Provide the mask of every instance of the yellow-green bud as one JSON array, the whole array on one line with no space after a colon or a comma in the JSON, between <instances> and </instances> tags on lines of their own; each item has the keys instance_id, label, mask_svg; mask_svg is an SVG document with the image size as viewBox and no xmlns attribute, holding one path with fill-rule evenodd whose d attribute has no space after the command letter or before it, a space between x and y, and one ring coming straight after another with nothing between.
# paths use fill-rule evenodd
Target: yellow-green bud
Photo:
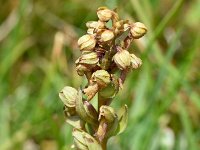
<instances>
[{"instance_id":1,"label":"yellow-green bud","mask_svg":"<svg viewBox=\"0 0 200 150\"><path fill-rule=\"evenodd\" d=\"M90 21L86 23L87 28L99 29L103 29L105 27L105 23L100 21Z\"/></svg>"},{"instance_id":2,"label":"yellow-green bud","mask_svg":"<svg viewBox=\"0 0 200 150\"><path fill-rule=\"evenodd\" d=\"M117 93L118 93L119 89L119 85L117 77L114 77L113 75L112 80L107 86L108 87L106 87L99 91L100 96L104 98L114 98Z\"/></svg>"},{"instance_id":3,"label":"yellow-green bud","mask_svg":"<svg viewBox=\"0 0 200 150\"><path fill-rule=\"evenodd\" d=\"M142 60L134 55L135 54L130 54L131 58L131 62L132 68L136 69L140 67L142 64Z\"/></svg>"},{"instance_id":4,"label":"yellow-green bud","mask_svg":"<svg viewBox=\"0 0 200 150\"><path fill-rule=\"evenodd\" d=\"M147 29L146 27L143 23L137 22L133 24L132 25L131 30L130 31L133 38L137 39L142 37L142 35L143 37L145 33L146 35Z\"/></svg>"},{"instance_id":5,"label":"yellow-green bud","mask_svg":"<svg viewBox=\"0 0 200 150\"><path fill-rule=\"evenodd\" d=\"M104 42L106 42L112 40L114 37L114 35L113 31L109 30L106 30L102 32L101 36L101 40Z\"/></svg>"},{"instance_id":6,"label":"yellow-green bud","mask_svg":"<svg viewBox=\"0 0 200 150\"><path fill-rule=\"evenodd\" d=\"M96 65L98 63L99 59L96 52L91 52L87 53L83 53L81 56L81 58L80 56L76 62L76 64L81 64Z\"/></svg>"},{"instance_id":7,"label":"yellow-green bud","mask_svg":"<svg viewBox=\"0 0 200 150\"><path fill-rule=\"evenodd\" d=\"M98 70L92 74L92 80L98 84L100 88L104 88L105 87L111 82L110 75L107 71L103 70Z\"/></svg>"},{"instance_id":8,"label":"yellow-green bud","mask_svg":"<svg viewBox=\"0 0 200 150\"><path fill-rule=\"evenodd\" d=\"M85 72L89 71L89 68L82 64L78 64L76 67L76 70L79 76L83 76Z\"/></svg>"},{"instance_id":9,"label":"yellow-green bud","mask_svg":"<svg viewBox=\"0 0 200 150\"><path fill-rule=\"evenodd\" d=\"M124 50L117 52L113 57L113 59L118 68L121 70L127 69L130 65L131 61L130 53L126 50Z\"/></svg>"},{"instance_id":10,"label":"yellow-green bud","mask_svg":"<svg viewBox=\"0 0 200 150\"><path fill-rule=\"evenodd\" d=\"M116 119L114 118L117 118L117 114L116 114L114 109L112 107L104 105L103 104L100 108L99 119L97 120L101 120L102 117L104 117L107 123L108 122L112 122Z\"/></svg>"},{"instance_id":11,"label":"yellow-green bud","mask_svg":"<svg viewBox=\"0 0 200 150\"><path fill-rule=\"evenodd\" d=\"M100 21L106 22L110 20L112 18L113 12L113 11L105 7L101 7L97 9L97 15Z\"/></svg>"},{"instance_id":12,"label":"yellow-green bud","mask_svg":"<svg viewBox=\"0 0 200 150\"><path fill-rule=\"evenodd\" d=\"M83 35L83 36L79 38L78 43L79 48L80 46L80 50L82 50L85 51L83 50L89 51L93 50L96 44L96 41L94 35L85 34L87 35Z\"/></svg>"},{"instance_id":13,"label":"yellow-green bud","mask_svg":"<svg viewBox=\"0 0 200 150\"><path fill-rule=\"evenodd\" d=\"M68 107L75 107L75 102L77 98L78 93L76 89L68 86L67 86L63 88L59 94L59 96L63 103Z\"/></svg>"}]
</instances>

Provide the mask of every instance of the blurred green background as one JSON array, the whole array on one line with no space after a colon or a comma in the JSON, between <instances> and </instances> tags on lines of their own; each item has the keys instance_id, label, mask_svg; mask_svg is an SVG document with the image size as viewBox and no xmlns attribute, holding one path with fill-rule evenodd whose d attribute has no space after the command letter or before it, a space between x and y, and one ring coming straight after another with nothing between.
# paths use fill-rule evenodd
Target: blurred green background
<instances>
[{"instance_id":1,"label":"blurred green background","mask_svg":"<svg viewBox=\"0 0 200 150\"><path fill-rule=\"evenodd\" d=\"M72 141L71 132L71 127L65 123L62 109L63 105L58 96L58 92L66 85L78 87L86 81L76 74L74 62L78 57L80 53L77 47L77 39L86 32L85 22L92 20L97 20L96 9L100 6L107 6L112 9L117 7L121 18L130 20L143 22L148 28L148 34L140 40L136 40L132 46L130 51L135 53L143 60L143 64L141 68L130 73L125 83L123 91L119 93L114 102L113 106L117 108L126 103L129 107L129 121L128 126L125 132L119 136L112 138L109 142L108 150L195 150L200 149L200 46L200 0L0 0L0 150L59 150L70 149Z\"/></svg>"}]
</instances>

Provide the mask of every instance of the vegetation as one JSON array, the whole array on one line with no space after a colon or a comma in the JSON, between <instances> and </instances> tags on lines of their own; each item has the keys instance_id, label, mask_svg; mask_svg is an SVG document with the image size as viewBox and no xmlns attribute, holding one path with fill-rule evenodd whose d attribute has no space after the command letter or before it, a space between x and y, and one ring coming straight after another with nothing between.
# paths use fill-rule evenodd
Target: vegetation
<instances>
[{"instance_id":1,"label":"vegetation","mask_svg":"<svg viewBox=\"0 0 200 150\"><path fill-rule=\"evenodd\" d=\"M78 88L81 84L85 84L87 81L77 75L74 62L80 55L77 45L78 37L84 34L86 29L85 22L92 20L97 20L96 14L94 13L99 6L106 6L112 9L117 7L119 13L122 18L133 21L139 21L144 23L148 29L148 33L142 38L134 42L129 51L133 52L143 60L143 65L138 69L129 74L124 84L124 89L117 95L112 107L119 109L125 102L129 108L129 118L127 129L120 135L111 139L108 144L108 150L169 150L173 149L178 150L195 150L199 148L200 144L200 93L200 65L199 61L200 57L199 45L200 41L199 23L200 17L200 0L165 0L161 1L157 0L104 0L100 1L78 0L47 0L40 1L14 0L1 1L0 26L0 150L13 149L26 150L30 147L37 149L47 150L54 149L70 149L72 141L71 132L71 127L65 123L62 109L63 105L58 96L59 91L66 85L72 86Z\"/></svg>"}]
</instances>

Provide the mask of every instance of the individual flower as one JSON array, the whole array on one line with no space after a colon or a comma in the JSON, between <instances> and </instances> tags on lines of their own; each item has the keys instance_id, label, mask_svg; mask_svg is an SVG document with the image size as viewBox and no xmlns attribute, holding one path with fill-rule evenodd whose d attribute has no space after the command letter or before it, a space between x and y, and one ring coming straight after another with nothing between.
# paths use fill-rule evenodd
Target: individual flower
<instances>
[{"instance_id":1,"label":"individual flower","mask_svg":"<svg viewBox=\"0 0 200 150\"><path fill-rule=\"evenodd\" d=\"M142 64L142 60L134 55L135 54L130 54L131 58L131 62L132 68L136 69L140 67Z\"/></svg>"},{"instance_id":2,"label":"individual flower","mask_svg":"<svg viewBox=\"0 0 200 150\"><path fill-rule=\"evenodd\" d=\"M140 38L146 34L147 30L146 26L142 23L138 22L137 22L133 24L132 25L130 31L131 34L134 39L136 39Z\"/></svg>"},{"instance_id":3,"label":"individual flower","mask_svg":"<svg viewBox=\"0 0 200 150\"><path fill-rule=\"evenodd\" d=\"M96 41L94 35L86 34L87 35L83 35L83 36L79 38L78 43L78 45L81 51L92 51L94 48L96 44Z\"/></svg>"},{"instance_id":4,"label":"individual flower","mask_svg":"<svg viewBox=\"0 0 200 150\"><path fill-rule=\"evenodd\" d=\"M98 70L92 74L92 81L97 83L101 88L104 87L105 87L111 82L110 75L107 71L103 70Z\"/></svg>"},{"instance_id":5,"label":"individual flower","mask_svg":"<svg viewBox=\"0 0 200 150\"><path fill-rule=\"evenodd\" d=\"M111 19L113 15L113 11L105 7L100 7L99 9L98 7L97 14L97 15L100 21L106 22L110 20Z\"/></svg>"},{"instance_id":6,"label":"individual flower","mask_svg":"<svg viewBox=\"0 0 200 150\"><path fill-rule=\"evenodd\" d=\"M106 30L102 32L101 35L101 39L104 43L105 42L112 40L114 38L114 34L113 31L109 30Z\"/></svg>"},{"instance_id":7,"label":"individual flower","mask_svg":"<svg viewBox=\"0 0 200 150\"><path fill-rule=\"evenodd\" d=\"M120 70L124 70L128 68L130 66L131 60L130 53L126 50L121 50L117 52L113 57L113 59L115 63Z\"/></svg>"},{"instance_id":8,"label":"individual flower","mask_svg":"<svg viewBox=\"0 0 200 150\"><path fill-rule=\"evenodd\" d=\"M59 96L63 103L68 107L75 107L75 102L77 98L77 94L78 94L76 89L69 86L65 86L61 91L59 94Z\"/></svg>"},{"instance_id":9,"label":"individual flower","mask_svg":"<svg viewBox=\"0 0 200 150\"><path fill-rule=\"evenodd\" d=\"M97 53L95 52L86 52L88 53L84 53L80 56L82 57L80 57L76 60L76 64L81 64L94 65L94 66L98 63L99 59Z\"/></svg>"}]
</instances>

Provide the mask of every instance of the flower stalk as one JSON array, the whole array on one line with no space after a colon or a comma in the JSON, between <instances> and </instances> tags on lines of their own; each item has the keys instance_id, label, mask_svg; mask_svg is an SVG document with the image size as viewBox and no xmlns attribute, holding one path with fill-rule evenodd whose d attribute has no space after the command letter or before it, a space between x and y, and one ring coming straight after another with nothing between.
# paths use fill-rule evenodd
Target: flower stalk
<instances>
[{"instance_id":1,"label":"flower stalk","mask_svg":"<svg viewBox=\"0 0 200 150\"><path fill-rule=\"evenodd\" d=\"M83 89L77 89L67 86L63 88L59 94L60 98L64 104L64 110L67 123L74 127L72 134L74 138L74 143L72 147L78 150L106 150L107 142L111 136L115 136L123 132L126 128L128 116L127 106L126 105L117 111L110 106L119 90L122 89L124 83L127 75L131 70L138 69L142 64L142 60L128 51L129 48L134 39L140 38L146 34L147 28L141 22L131 23L127 20L121 20L116 12L105 7L101 7L97 9L98 21L90 21L86 23L87 33L81 37L79 39L77 43L81 52L81 56L76 61L76 70L78 75L87 77L88 82ZM94 95L98 95L98 106L93 106L90 101L94 100ZM107 25L110 20L112 22L112 26ZM126 38L121 39L122 36Z\"/></svg>"}]
</instances>

